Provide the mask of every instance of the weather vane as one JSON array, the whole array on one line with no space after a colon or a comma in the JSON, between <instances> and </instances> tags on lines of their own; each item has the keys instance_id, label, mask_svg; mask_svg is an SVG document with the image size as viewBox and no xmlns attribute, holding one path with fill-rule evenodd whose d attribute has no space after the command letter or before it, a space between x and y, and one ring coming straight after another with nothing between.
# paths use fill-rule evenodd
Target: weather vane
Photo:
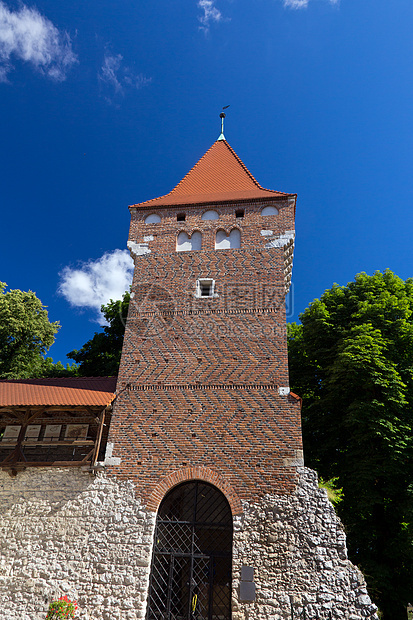
<instances>
[{"instance_id":1,"label":"weather vane","mask_svg":"<svg viewBox=\"0 0 413 620\"><path fill-rule=\"evenodd\" d=\"M220 141L225 140L224 131L224 120L226 116L226 115L223 111L220 113L221 123L221 133L218 139ZM222 110L226 110L226 109L230 107L229 105L222 107Z\"/></svg>"}]
</instances>

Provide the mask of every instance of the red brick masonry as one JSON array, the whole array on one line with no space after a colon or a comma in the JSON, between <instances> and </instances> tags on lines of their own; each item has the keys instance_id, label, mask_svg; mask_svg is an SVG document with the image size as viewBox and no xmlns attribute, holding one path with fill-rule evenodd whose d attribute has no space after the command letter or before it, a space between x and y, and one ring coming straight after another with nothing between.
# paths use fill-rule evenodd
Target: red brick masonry
<instances>
[{"instance_id":1,"label":"red brick masonry","mask_svg":"<svg viewBox=\"0 0 413 620\"><path fill-rule=\"evenodd\" d=\"M278 389L288 387L285 304L285 251L282 243L268 247L269 240L280 238L294 228L295 201L275 193L267 199L153 208L132 208L130 239L136 255L133 288L109 441L114 443L113 457L120 457L120 465L108 467L109 473L135 482L138 495L154 511L169 488L184 480L195 478L211 481L226 494L235 515L239 513L242 499L251 500L266 493L292 493L297 481L294 462L301 450L300 401L295 395L283 395ZM241 232L241 248L215 251L215 235L220 228L229 233L235 227ZM201 251L176 252L176 239L181 230L190 235L197 230L203 235ZM215 298L196 298L196 281L205 278L214 279ZM210 209L218 211L219 220L202 220L202 213ZM262 216L261 209L269 205L277 206L278 215ZM145 217L154 212L161 217L160 223L146 224ZM186 220L178 221L177 216L183 214Z\"/></svg>"}]
</instances>

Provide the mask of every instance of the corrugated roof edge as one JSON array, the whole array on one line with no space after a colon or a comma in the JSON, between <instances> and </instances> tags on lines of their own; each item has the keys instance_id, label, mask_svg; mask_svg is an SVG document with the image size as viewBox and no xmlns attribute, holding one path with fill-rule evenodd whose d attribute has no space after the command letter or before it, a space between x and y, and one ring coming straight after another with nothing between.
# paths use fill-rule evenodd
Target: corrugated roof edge
<instances>
[{"instance_id":1,"label":"corrugated roof edge","mask_svg":"<svg viewBox=\"0 0 413 620\"><path fill-rule=\"evenodd\" d=\"M67 389L71 389L100 392L105 392L115 394L117 380L116 376L107 376L103 377L68 377L19 379L0 379L0 391L2 385L9 385L13 386L24 385L30 385L34 386Z\"/></svg>"},{"instance_id":2,"label":"corrugated roof edge","mask_svg":"<svg viewBox=\"0 0 413 620\"><path fill-rule=\"evenodd\" d=\"M56 384L67 382L71 382L94 381L101 382L111 380L117 380L117 376L89 376L87 377L55 377L33 378L7 379L0 379L0 383L28 383L37 384L41 385L43 381L47 383L57 382Z\"/></svg>"},{"instance_id":3,"label":"corrugated roof edge","mask_svg":"<svg viewBox=\"0 0 413 620\"><path fill-rule=\"evenodd\" d=\"M116 377L61 377L57 378L21 379L0 380L0 409L7 409L11 407L28 406L36 407L41 406L109 406L116 396Z\"/></svg>"}]
</instances>

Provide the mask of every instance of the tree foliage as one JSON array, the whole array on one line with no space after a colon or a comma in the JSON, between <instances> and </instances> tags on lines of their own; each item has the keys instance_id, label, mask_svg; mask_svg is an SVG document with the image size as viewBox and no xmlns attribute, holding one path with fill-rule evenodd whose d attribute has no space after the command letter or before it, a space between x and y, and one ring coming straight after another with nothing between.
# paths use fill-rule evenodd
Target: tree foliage
<instances>
[{"instance_id":1,"label":"tree foliage","mask_svg":"<svg viewBox=\"0 0 413 620\"><path fill-rule=\"evenodd\" d=\"M107 324L103 328L103 332L95 332L93 338L86 342L80 350L74 350L67 354L68 357L78 363L78 373L82 376L110 376L117 375L119 366L123 341L126 320L130 299L130 295L127 291L120 300L115 301L111 300L107 305L102 305L102 311Z\"/></svg>"},{"instance_id":2,"label":"tree foliage","mask_svg":"<svg viewBox=\"0 0 413 620\"><path fill-rule=\"evenodd\" d=\"M78 366L74 363L70 364L69 363L65 366L59 361L54 363L52 358L48 357L43 359L42 365L36 374L36 378L41 378L70 377L74 377L79 376Z\"/></svg>"},{"instance_id":3,"label":"tree foliage","mask_svg":"<svg viewBox=\"0 0 413 620\"><path fill-rule=\"evenodd\" d=\"M343 489L343 498L337 505L337 510L346 528L349 556L364 572L370 593L386 620L406 620L406 606L413 598L413 279L404 281L388 270L369 276L363 273L346 286L335 285L312 303L300 317L301 325L289 325L289 347L290 381L293 390L303 397L303 434L306 464L315 468L324 479L338 478L337 485Z\"/></svg>"},{"instance_id":4,"label":"tree foliage","mask_svg":"<svg viewBox=\"0 0 413 620\"><path fill-rule=\"evenodd\" d=\"M60 327L58 322L50 322L45 307L32 291L10 290L6 292L7 284L0 282L0 378L7 379L26 378L38 376L43 376L45 362L43 356L54 342L55 335Z\"/></svg>"}]
</instances>

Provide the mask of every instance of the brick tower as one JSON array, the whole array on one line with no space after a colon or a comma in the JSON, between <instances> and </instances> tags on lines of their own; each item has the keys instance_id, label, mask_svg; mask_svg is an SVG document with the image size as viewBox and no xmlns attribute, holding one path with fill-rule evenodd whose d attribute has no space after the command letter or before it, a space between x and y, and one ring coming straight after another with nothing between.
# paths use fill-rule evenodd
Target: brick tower
<instances>
[{"instance_id":1,"label":"brick tower","mask_svg":"<svg viewBox=\"0 0 413 620\"><path fill-rule=\"evenodd\" d=\"M135 261L131 306L127 322L118 386L118 398L110 438L115 447L113 455L121 459L116 471L117 477L135 478L144 503L155 510L171 484L201 475L210 477L225 493L236 515L240 509L240 500L250 500L270 492L284 493L292 491L296 483L295 466L302 456L299 399L289 392L286 334L285 296L290 284L294 235L295 195L263 189L250 173L225 140L218 140L174 189L165 196L130 207L132 217L128 246Z\"/></svg>"},{"instance_id":2,"label":"brick tower","mask_svg":"<svg viewBox=\"0 0 413 620\"><path fill-rule=\"evenodd\" d=\"M130 305L105 464L109 478L133 484L143 520L139 562L141 597L138 616L150 620L210 620L290 618L291 609L304 604L302 593L328 609L334 595L336 563L349 564L345 557L345 539L331 506L317 487L315 474L303 467L299 398L289 391L286 332L285 296L290 284L293 254L296 195L265 189L257 182L222 135L169 194L131 206L131 224L128 246L135 263ZM317 565L311 543L300 544L310 536L319 536L323 549ZM330 578L329 594L318 602L317 593ZM334 578L326 577L323 561L327 566ZM330 518L333 536L325 525ZM351 569L343 588L350 584ZM352 580L362 586L359 575ZM350 611L346 600L342 610Z\"/></svg>"},{"instance_id":3,"label":"brick tower","mask_svg":"<svg viewBox=\"0 0 413 620\"><path fill-rule=\"evenodd\" d=\"M302 465L299 399L289 391L286 337L285 296L290 284L294 237L295 195L262 188L222 136L168 195L130 207L132 218L128 246L135 261L135 272L118 384L118 396L109 439L113 446L111 461L118 479L132 479L145 506L155 511L166 493L179 482L201 480L210 483L224 493L234 515L242 514L242 500L253 501L269 493L289 494L297 484L296 465Z\"/></svg>"}]
</instances>

